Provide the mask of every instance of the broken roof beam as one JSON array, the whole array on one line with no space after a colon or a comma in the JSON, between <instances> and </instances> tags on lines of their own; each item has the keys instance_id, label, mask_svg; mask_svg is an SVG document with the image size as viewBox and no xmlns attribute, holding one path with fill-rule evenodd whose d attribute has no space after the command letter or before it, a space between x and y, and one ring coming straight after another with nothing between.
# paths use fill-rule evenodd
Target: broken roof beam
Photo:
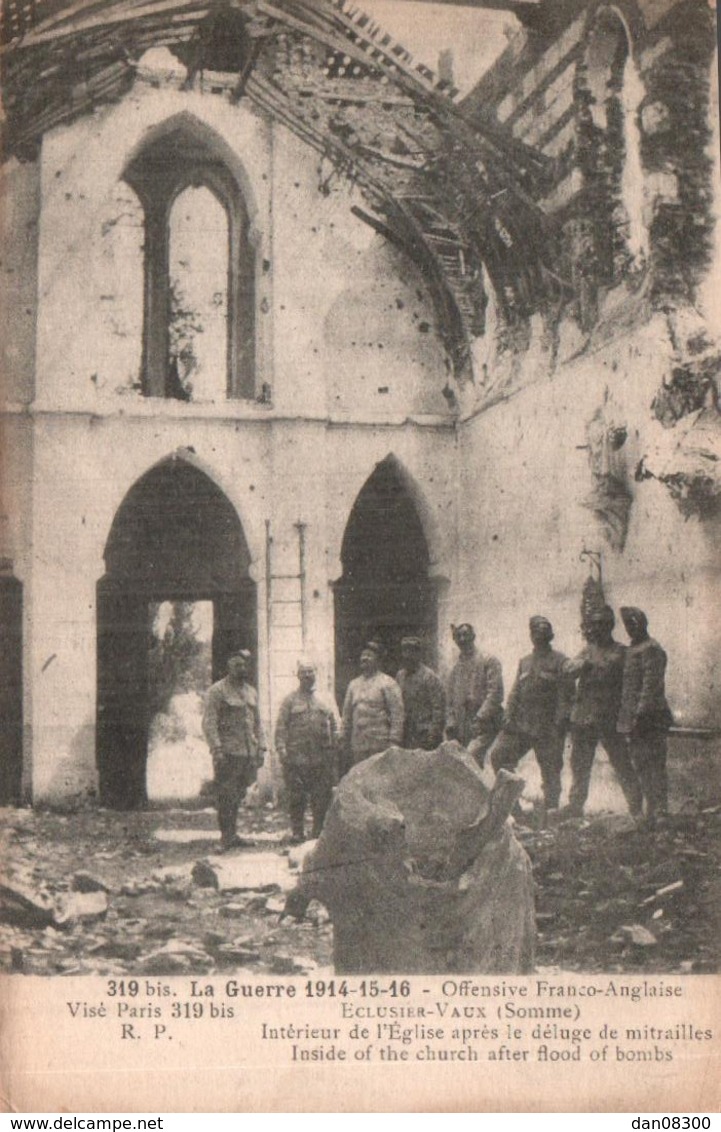
<instances>
[{"instance_id":1,"label":"broken roof beam","mask_svg":"<svg viewBox=\"0 0 721 1132\"><path fill-rule=\"evenodd\" d=\"M489 130L481 134L459 115L452 102L436 89L435 80L402 61L394 53L393 42L388 35L377 41L362 31L357 10L353 7L347 13L343 6L344 0L336 0L332 9L320 9L308 0L275 0L276 8L267 0L257 0L258 10L321 40L332 48L343 51L359 62L369 65L415 97L421 97L424 102L473 154L482 147L486 152L478 156L491 157L505 165L510 174L518 164L522 152L528 170L535 167L540 174L550 166L549 158L509 134L496 141ZM298 9L308 22L307 26L286 11L288 4ZM530 197L526 197L526 204L535 207Z\"/></svg>"},{"instance_id":2,"label":"broken roof beam","mask_svg":"<svg viewBox=\"0 0 721 1132\"><path fill-rule=\"evenodd\" d=\"M395 0L400 4L415 2L444 5L458 8L497 11L505 11L517 17L522 24L538 26L549 10L548 5L542 0Z\"/></svg>"},{"instance_id":3,"label":"broken roof beam","mask_svg":"<svg viewBox=\"0 0 721 1132\"><path fill-rule=\"evenodd\" d=\"M507 11L523 16L524 12L538 10L545 0L395 0L400 3L409 2L415 2L439 4L445 4L458 7Z\"/></svg>"},{"instance_id":4,"label":"broken roof beam","mask_svg":"<svg viewBox=\"0 0 721 1132\"><path fill-rule=\"evenodd\" d=\"M3 46L3 52L27 49L39 45L93 31L101 32L112 25L129 24L148 18L163 17L175 22L200 20L209 14L212 0L137 0L133 3L116 3L112 0L95 6L85 3L71 5L66 9L47 21L41 20L18 41L13 41Z\"/></svg>"}]
</instances>

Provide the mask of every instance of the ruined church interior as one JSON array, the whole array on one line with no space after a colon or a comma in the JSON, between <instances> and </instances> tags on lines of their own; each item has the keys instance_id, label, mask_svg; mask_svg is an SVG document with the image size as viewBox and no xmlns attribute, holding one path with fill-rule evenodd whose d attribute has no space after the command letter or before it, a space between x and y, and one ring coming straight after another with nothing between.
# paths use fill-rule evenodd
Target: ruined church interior
<instances>
[{"instance_id":1,"label":"ruined church interior","mask_svg":"<svg viewBox=\"0 0 721 1132\"><path fill-rule=\"evenodd\" d=\"M3 479L0 684L3 713L0 789L3 801L138 807L173 793L173 756L154 751L153 739L198 764L190 792L207 776L198 721L203 691L237 648L250 649L263 718L269 734L301 654L314 657L323 693L340 705L366 640L382 638L387 672L397 671L401 637L419 634L427 663L445 673L454 658L450 624L471 621L511 681L532 612L549 615L565 652L579 648L579 603L592 552L610 603L642 605L669 654L669 689L680 750L689 734L713 741L721 724L715 611L721 595L719 371L717 63L713 11L699 0L475 0L433 8L420 0L232 0L177 4L3 0L3 113Z\"/></svg>"}]
</instances>

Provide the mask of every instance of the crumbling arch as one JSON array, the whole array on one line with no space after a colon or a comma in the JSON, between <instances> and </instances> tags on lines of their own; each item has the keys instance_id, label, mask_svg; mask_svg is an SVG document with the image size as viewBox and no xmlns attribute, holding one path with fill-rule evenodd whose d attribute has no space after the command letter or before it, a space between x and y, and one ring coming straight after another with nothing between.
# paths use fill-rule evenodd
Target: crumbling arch
<instances>
[{"instance_id":1,"label":"crumbling arch","mask_svg":"<svg viewBox=\"0 0 721 1132\"><path fill-rule=\"evenodd\" d=\"M145 218L145 262L142 388L145 396L190 398L178 369L177 356L172 353L171 324L178 311L170 274L171 218L176 202L187 189L208 189L227 215L227 340L225 394L234 399L255 397L255 255L251 233L251 218L245 181L230 150L217 133L189 113L174 116L151 131L125 167L124 178L142 200Z\"/></svg>"},{"instance_id":2,"label":"crumbling arch","mask_svg":"<svg viewBox=\"0 0 721 1132\"><path fill-rule=\"evenodd\" d=\"M431 552L421 516L414 484L397 459L392 454L378 463L356 497L347 522L341 549L342 575L334 586L335 610L335 662L336 694L341 701L348 683L356 672L360 649L370 638L379 639L384 646L383 667L394 675L400 665L400 641L403 635L411 633L422 636L426 660L435 663L437 646L438 579L432 576Z\"/></svg>"},{"instance_id":3,"label":"crumbling arch","mask_svg":"<svg viewBox=\"0 0 721 1132\"><path fill-rule=\"evenodd\" d=\"M193 464L176 455L153 466L129 490L114 517L104 552L106 572L98 584L98 681L96 745L100 792L103 804L128 809L146 801L145 775L148 735L148 669L149 605L161 601L212 601L214 614L212 649L213 677L221 677L229 654L241 646L256 652L257 629L256 590L250 575L250 553L239 516L229 500L211 478Z\"/></svg>"}]
</instances>

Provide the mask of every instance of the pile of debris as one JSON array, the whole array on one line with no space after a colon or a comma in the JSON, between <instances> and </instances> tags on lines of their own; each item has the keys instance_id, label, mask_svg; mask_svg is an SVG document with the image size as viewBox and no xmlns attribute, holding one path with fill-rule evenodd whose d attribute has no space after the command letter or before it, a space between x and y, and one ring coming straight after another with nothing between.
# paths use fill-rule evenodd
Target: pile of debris
<instances>
[{"instance_id":1,"label":"pile of debris","mask_svg":"<svg viewBox=\"0 0 721 1132\"><path fill-rule=\"evenodd\" d=\"M525 833L522 840L534 864L538 931L537 964L568 970L619 972L643 971L687 973L717 971L721 962L721 805L670 816L664 827L656 830L640 827L627 815L604 814L580 825L572 821L555 829Z\"/></svg>"},{"instance_id":2,"label":"pile of debris","mask_svg":"<svg viewBox=\"0 0 721 1132\"><path fill-rule=\"evenodd\" d=\"M55 815L7 810L6 876L0 887L0 968L26 974L211 974L223 970L247 969L259 975L307 973L328 966L331 930L327 911L317 904L310 906L303 925L280 925L286 892L296 883L298 858L281 849L282 833L258 832L249 851L231 855L197 857L198 849L214 844L214 834L202 829L152 829L148 814L103 814ZM93 874L76 866L91 855L95 861ZM48 853L48 826L61 835ZM80 841L72 836L80 825L85 835ZM172 856L178 863L162 864Z\"/></svg>"}]
</instances>

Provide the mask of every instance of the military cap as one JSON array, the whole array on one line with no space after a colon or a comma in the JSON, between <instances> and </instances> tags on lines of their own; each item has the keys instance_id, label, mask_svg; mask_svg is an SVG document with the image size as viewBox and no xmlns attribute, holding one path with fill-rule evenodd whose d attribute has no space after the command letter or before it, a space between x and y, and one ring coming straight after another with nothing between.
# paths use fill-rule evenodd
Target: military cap
<instances>
[{"instance_id":1,"label":"military cap","mask_svg":"<svg viewBox=\"0 0 721 1132\"><path fill-rule=\"evenodd\" d=\"M419 649L423 646L420 637L410 635L408 636L404 636L401 640L401 648L412 648Z\"/></svg>"}]
</instances>

